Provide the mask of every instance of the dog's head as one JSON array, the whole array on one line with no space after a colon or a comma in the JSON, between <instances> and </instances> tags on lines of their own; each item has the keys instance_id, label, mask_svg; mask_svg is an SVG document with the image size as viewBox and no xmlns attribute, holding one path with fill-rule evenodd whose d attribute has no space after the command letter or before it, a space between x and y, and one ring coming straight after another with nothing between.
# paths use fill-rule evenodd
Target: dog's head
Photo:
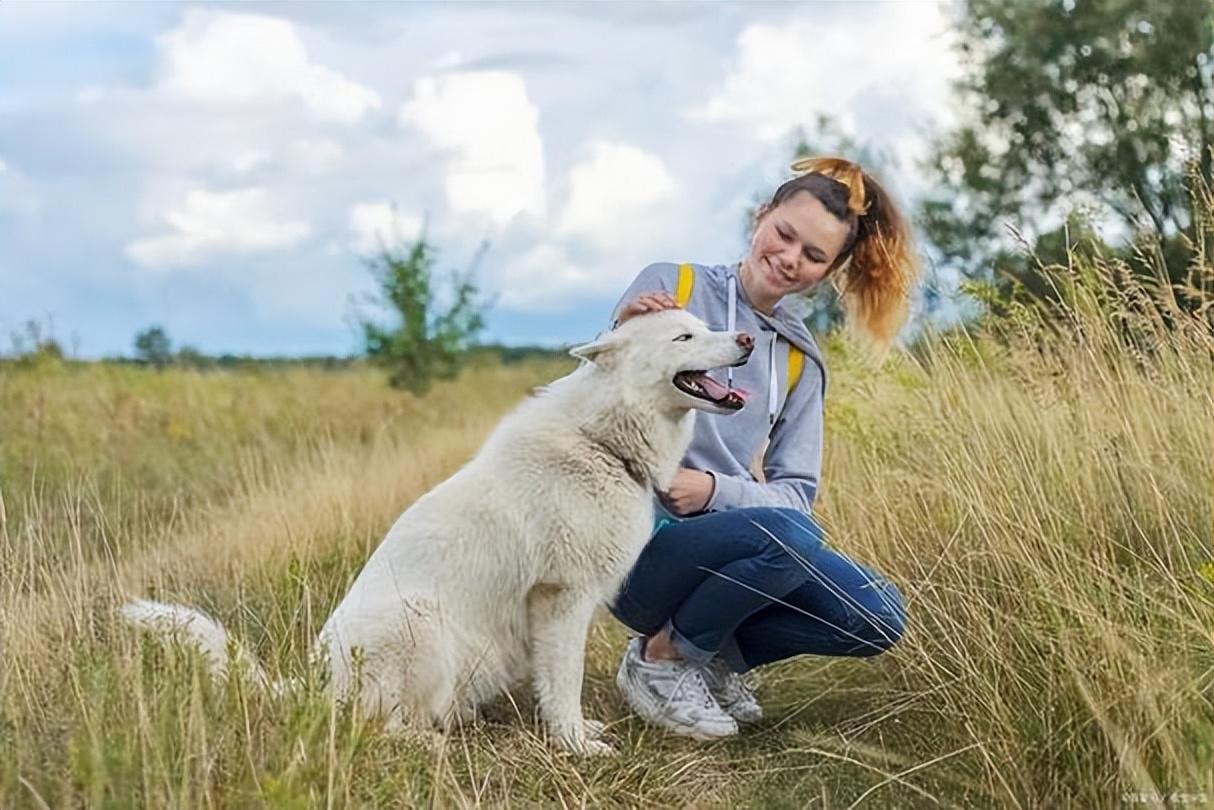
<instances>
[{"instance_id":1,"label":"dog's head","mask_svg":"<svg viewBox=\"0 0 1214 810\"><path fill-rule=\"evenodd\" d=\"M653 388L669 407L693 409L721 414L734 413L745 404L745 393L737 389L731 390L708 374L711 370L743 365L753 350L753 340L743 332L712 331L699 319L680 308L635 317L593 342L573 348L570 354L588 361L617 377L621 385Z\"/></svg>"}]
</instances>

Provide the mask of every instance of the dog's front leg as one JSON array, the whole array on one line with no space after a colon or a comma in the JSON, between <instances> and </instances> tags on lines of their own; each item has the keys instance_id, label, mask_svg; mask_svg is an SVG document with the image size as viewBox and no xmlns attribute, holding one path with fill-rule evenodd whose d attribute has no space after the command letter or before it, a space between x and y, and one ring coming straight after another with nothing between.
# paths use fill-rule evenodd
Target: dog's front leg
<instances>
[{"instance_id":1,"label":"dog's front leg","mask_svg":"<svg viewBox=\"0 0 1214 810\"><path fill-rule=\"evenodd\" d=\"M534 588L528 598L529 627L531 638L531 660L535 690L541 713L550 734L562 748L582 754L599 754L614 753L610 745L593 738L602 725L588 723L583 716L581 702L586 637L596 602L592 596L555 586L545 586Z\"/></svg>"}]
</instances>

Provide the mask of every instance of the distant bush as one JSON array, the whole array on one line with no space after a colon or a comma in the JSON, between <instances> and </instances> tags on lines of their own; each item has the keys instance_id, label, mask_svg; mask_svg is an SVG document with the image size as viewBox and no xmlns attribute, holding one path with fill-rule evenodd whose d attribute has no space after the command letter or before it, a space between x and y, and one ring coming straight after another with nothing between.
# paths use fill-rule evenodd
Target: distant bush
<instances>
[{"instance_id":1,"label":"distant bush","mask_svg":"<svg viewBox=\"0 0 1214 810\"><path fill-rule=\"evenodd\" d=\"M161 370L172 361L171 342L163 328L159 326L153 326L136 334L134 341L135 357L137 361L154 367Z\"/></svg>"},{"instance_id":2,"label":"distant bush","mask_svg":"<svg viewBox=\"0 0 1214 810\"><path fill-rule=\"evenodd\" d=\"M416 394L424 394L436 379L451 379L457 374L461 359L484 326L484 315L487 305L479 299L478 290L468 277L453 274L442 280L450 287L445 297L435 290L440 279L435 274L436 251L423 234L416 241L381 246L379 254L365 261L380 288L372 303L393 313L394 322L384 325L360 313L358 319L362 330L366 355L372 363L389 371L389 382L393 387L406 389Z\"/></svg>"},{"instance_id":3,"label":"distant bush","mask_svg":"<svg viewBox=\"0 0 1214 810\"><path fill-rule=\"evenodd\" d=\"M47 365L54 365L63 361L67 356L61 342L55 337L53 321L49 317L44 321L29 318L19 330L10 333L10 357L5 363L20 368L41 367Z\"/></svg>"}]
</instances>

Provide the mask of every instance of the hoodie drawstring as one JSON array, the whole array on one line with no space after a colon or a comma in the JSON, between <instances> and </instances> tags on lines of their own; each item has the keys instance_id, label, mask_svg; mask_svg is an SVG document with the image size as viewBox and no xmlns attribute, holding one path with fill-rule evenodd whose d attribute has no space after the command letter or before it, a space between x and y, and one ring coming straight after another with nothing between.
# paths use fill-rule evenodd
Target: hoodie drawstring
<instances>
[{"instance_id":1,"label":"hoodie drawstring","mask_svg":"<svg viewBox=\"0 0 1214 810\"><path fill-rule=\"evenodd\" d=\"M727 331L732 332L736 331L736 276L729 276L728 299ZM733 368L731 365L727 370L727 376L728 388L732 391L733 383Z\"/></svg>"},{"instance_id":2,"label":"hoodie drawstring","mask_svg":"<svg viewBox=\"0 0 1214 810\"><path fill-rule=\"evenodd\" d=\"M769 364L770 376L768 401L769 423L772 426L776 420L779 384L776 366L776 345L778 341L778 334L773 331L769 354Z\"/></svg>"},{"instance_id":3,"label":"hoodie drawstring","mask_svg":"<svg viewBox=\"0 0 1214 810\"><path fill-rule=\"evenodd\" d=\"M779 383L776 365L776 345L778 341L778 333L773 330L772 337L769 347L769 374L768 405L769 424L774 425L778 409L778 397ZM736 331L736 318L737 298L736 289L737 279L736 275L729 275L728 300L727 330L731 332ZM733 378L733 367L727 369L728 387L732 390Z\"/></svg>"}]
</instances>

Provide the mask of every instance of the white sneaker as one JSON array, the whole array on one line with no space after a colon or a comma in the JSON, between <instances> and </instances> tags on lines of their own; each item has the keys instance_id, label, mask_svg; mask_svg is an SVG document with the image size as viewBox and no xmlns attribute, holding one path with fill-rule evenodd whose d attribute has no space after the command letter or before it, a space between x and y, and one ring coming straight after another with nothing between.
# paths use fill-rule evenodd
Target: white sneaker
<instances>
[{"instance_id":1,"label":"white sneaker","mask_svg":"<svg viewBox=\"0 0 1214 810\"><path fill-rule=\"evenodd\" d=\"M717 655L703 669L703 677L708 689L721 708L738 722L751 723L761 720L763 715L762 709L754 692L743 676L731 670L721 657Z\"/></svg>"},{"instance_id":2,"label":"white sneaker","mask_svg":"<svg viewBox=\"0 0 1214 810\"><path fill-rule=\"evenodd\" d=\"M645 661L642 655L642 639L636 638L629 643L617 674L617 684L632 709L643 719L676 733L705 741L736 735L739 731L735 720L721 709L709 691L700 668L678 661Z\"/></svg>"}]
</instances>

